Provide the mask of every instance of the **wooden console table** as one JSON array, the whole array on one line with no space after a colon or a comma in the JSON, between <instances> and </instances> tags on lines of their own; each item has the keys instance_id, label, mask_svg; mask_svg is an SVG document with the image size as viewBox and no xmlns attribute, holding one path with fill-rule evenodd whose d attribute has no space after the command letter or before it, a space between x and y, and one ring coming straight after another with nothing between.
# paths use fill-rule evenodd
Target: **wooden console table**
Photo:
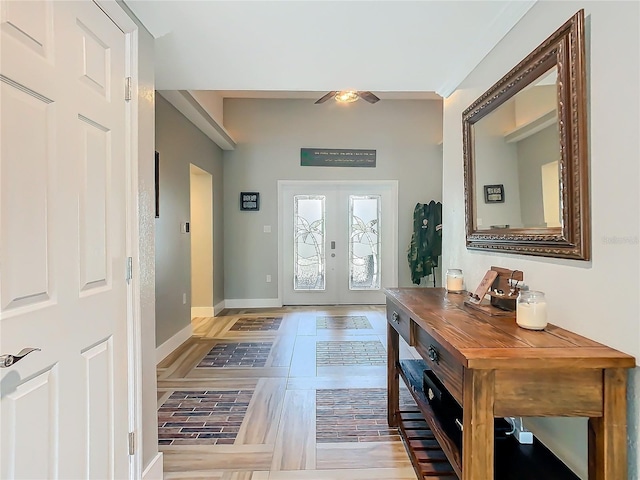
<instances>
[{"instance_id":1,"label":"wooden console table","mask_svg":"<svg viewBox=\"0 0 640 480\"><path fill-rule=\"evenodd\" d=\"M623 480L627 478L626 407L627 369L636 366L633 357L553 325L540 332L525 330L517 326L513 318L491 317L463 305L464 294L446 294L443 289L429 288L386 289L388 333L388 423L404 432L402 416L399 409L399 375L408 384L420 410L459 478L466 480L494 479L494 417L523 416L574 416L589 417L588 439L589 451L589 480ZM463 408L462 449L458 448L442 427L423 395L418 394L417 380L399 360L399 335L418 351L430 368ZM410 441L404 440L417 472L422 479Z\"/></svg>"}]
</instances>

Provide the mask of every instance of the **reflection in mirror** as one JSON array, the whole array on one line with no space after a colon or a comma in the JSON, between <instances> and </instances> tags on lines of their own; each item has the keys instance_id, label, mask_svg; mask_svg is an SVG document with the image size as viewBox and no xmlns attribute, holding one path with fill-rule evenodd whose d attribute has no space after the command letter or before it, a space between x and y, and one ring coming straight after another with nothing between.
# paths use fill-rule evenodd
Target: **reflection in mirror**
<instances>
[{"instance_id":1,"label":"reflection in mirror","mask_svg":"<svg viewBox=\"0 0 640 480\"><path fill-rule=\"evenodd\" d=\"M586 78L584 42L584 10L580 11L570 19L463 112L463 137L466 237L467 248L544 256L588 260L590 256L590 214L589 210L586 99Z\"/></svg>"},{"instance_id":2,"label":"reflection in mirror","mask_svg":"<svg viewBox=\"0 0 640 480\"><path fill-rule=\"evenodd\" d=\"M477 230L501 228L552 228L561 226L559 176L560 142L557 103L557 70L555 66L535 81L479 121L474 125L475 149L477 224ZM496 196L486 189L494 185L502 185L502 195Z\"/></svg>"}]
</instances>

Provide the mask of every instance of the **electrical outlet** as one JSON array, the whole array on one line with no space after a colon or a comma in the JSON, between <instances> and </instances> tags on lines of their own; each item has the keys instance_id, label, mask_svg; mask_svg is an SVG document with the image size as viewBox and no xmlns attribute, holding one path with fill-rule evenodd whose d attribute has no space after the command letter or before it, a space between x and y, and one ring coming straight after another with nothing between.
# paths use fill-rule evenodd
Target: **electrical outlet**
<instances>
[{"instance_id":1,"label":"electrical outlet","mask_svg":"<svg viewBox=\"0 0 640 480\"><path fill-rule=\"evenodd\" d=\"M533 444L533 433L528 430L524 427L522 417L505 417L505 420L512 425L513 429L510 433L521 444Z\"/></svg>"},{"instance_id":2,"label":"electrical outlet","mask_svg":"<svg viewBox=\"0 0 640 480\"><path fill-rule=\"evenodd\" d=\"M183 304L186 304L187 302L187 294L185 293L183 293L182 300L183 300Z\"/></svg>"},{"instance_id":3,"label":"electrical outlet","mask_svg":"<svg viewBox=\"0 0 640 480\"><path fill-rule=\"evenodd\" d=\"M266 281L267 283L271 283L272 279L272 276L269 274L267 274L266 277Z\"/></svg>"}]
</instances>

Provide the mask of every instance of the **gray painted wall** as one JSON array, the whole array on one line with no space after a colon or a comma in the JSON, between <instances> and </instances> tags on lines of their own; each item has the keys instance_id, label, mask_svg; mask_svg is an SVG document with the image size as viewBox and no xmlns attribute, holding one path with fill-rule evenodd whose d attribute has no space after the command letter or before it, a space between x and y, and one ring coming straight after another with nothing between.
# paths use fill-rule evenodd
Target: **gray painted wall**
<instances>
[{"instance_id":1,"label":"gray painted wall","mask_svg":"<svg viewBox=\"0 0 640 480\"><path fill-rule=\"evenodd\" d=\"M443 172L444 244L443 267L461 267L464 271L467 284L474 288L492 264L523 271L525 282L532 288L546 293L551 322L640 358L639 248L640 212L638 187L640 148L637 137L640 126L640 47L637 33L640 29L640 4L636 2L584 1L580 2L538 2L490 53L445 103L444 116L444 168ZM588 76L591 208L592 228L592 261L586 262L473 251L465 249L461 114L467 107L569 18L581 8L585 8L590 46L587 54L590 64ZM587 428L584 419L528 419L535 434L583 478L587 477ZM640 421L640 374L638 367L630 373L628 417L629 423L629 479L640 479L640 447L638 441L638 425ZM608 285L615 285L615 301L609 293Z\"/></svg>"},{"instance_id":2,"label":"gray painted wall","mask_svg":"<svg viewBox=\"0 0 640 480\"><path fill-rule=\"evenodd\" d=\"M190 235L180 233L180 224L190 220L190 167L191 163L213 175L214 255L214 304L224 299L223 271L221 259L223 255L222 218L222 150L208 138L162 97L158 95L156 99L156 149L160 155L160 217L155 220L156 300L156 345L160 345L190 324L190 261ZM183 304L183 293L187 294L187 303Z\"/></svg>"},{"instance_id":3,"label":"gray painted wall","mask_svg":"<svg viewBox=\"0 0 640 480\"><path fill-rule=\"evenodd\" d=\"M398 253L399 285L407 287L411 283L406 254L412 231L412 215L416 203L442 199L442 153L439 144L442 131L442 103L438 101L399 101L383 100L374 105L361 101L348 105L339 105L334 102L317 105L309 100L224 99L225 127L239 144L234 151L225 151L224 183L225 187L225 293L227 299L274 299L278 297L277 180L399 180L399 249ZM377 149L377 168L300 167L300 147ZM240 191L259 191L261 203L260 212L243 212L239 210ZM265 225L272 226L272 233L262 233ZM265 283L266 274L272 275L273 283Z\"/></svg>"},{"instance_id":4,"label":"gray painted wall","mask_svg":"<svg viewBox=\"0 0 640 480\"><path fill-rule=\"evenodd\" d=\"M504 133L513 128L515 121L515 104L509 101L476 123L473 128L476 149L475 154L476 189L475 193L478 225L479 230L489 229L493 226L506 225L519 228L522 224L518 176L517 145L505 142ZM502 184L504 188L504 203L485 203L484 185Z\"/></svg>"}]
</instances>

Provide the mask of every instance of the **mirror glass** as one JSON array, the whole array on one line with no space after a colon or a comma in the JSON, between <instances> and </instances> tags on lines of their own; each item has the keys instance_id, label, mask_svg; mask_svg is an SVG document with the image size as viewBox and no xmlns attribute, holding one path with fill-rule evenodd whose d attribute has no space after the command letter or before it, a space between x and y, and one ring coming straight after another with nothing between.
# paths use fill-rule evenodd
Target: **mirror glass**
<instances>
[{"instance_id":1,"label":"mirror glass","mask_svg":"<svg viewBox=\"0 0 640 480\"><path fill-rule=\"evenodd\" d=\"M580 10L553 34L463 112L463 143L465 194L466 242L469 249L497 250L521 254L589 260L590 255L590 221L588 186L588 166L586 104L586 80L584 34L584 11Z\"/></svg>"},{"instance_id":2,"label":"mirror glass","mask_svg":"<svg viewBox=\"0 0 640 480\"><path fill-rule=\"evenodd\" d=\"M558 120L557 97L557 69L555 66L479 121L473 126L475 141L475 160L476 176L475 180L476 224L478 230L514 228L538 228L561 227L559 165L561 152Z\"/></svg>"}]
</instances>

